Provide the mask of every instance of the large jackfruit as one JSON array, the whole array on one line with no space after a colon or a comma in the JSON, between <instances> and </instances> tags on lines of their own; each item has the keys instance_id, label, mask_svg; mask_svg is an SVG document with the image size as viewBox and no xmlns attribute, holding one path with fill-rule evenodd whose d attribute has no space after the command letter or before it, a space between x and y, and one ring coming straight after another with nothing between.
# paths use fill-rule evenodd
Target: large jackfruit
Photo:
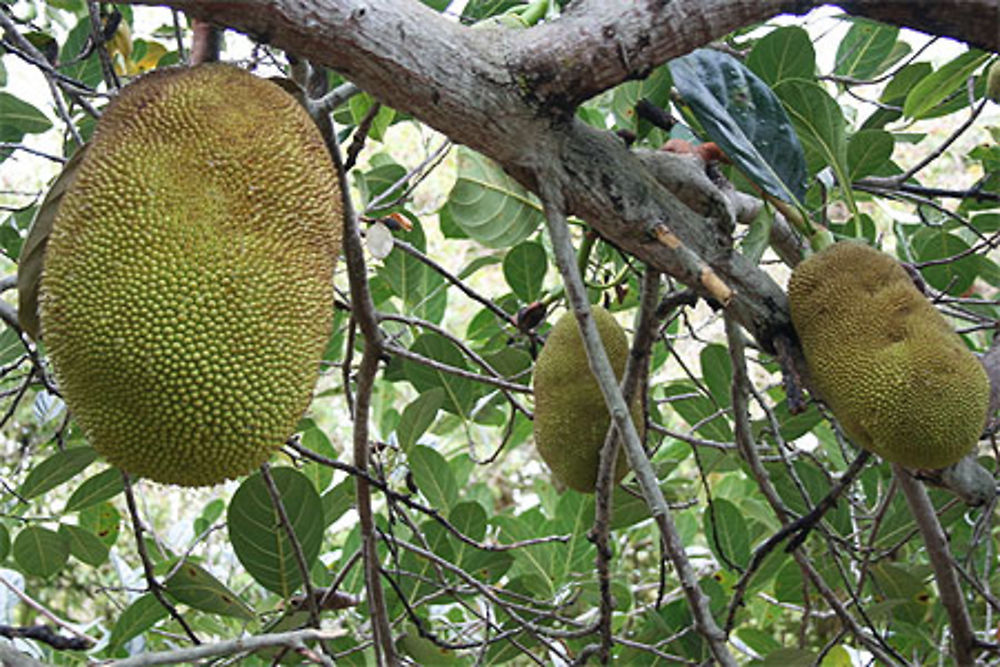
<instances>
[{"instance_id":1,"label":"large jackfruit","mask_svg":"<svg viewBox=\"0 0 1000 667\"><path fill-rule=\"evenodd\" d=\"M891 257L856 241L835 244L801 263L794 271L789 284L791 316L805 356L813 385L855 442L887 460L915 468L943 468L959 460L973 448L985 424L989 393L989 381L979 362L945 320L914 285L908 273Z\"/></svg>"},{"instance_id":2,"label":"large jackfruit","mask_svg":"<svg viewBox=\"0 0 1000 667\"><path fill-rule=\"evenodd\" d=\"M40 301L42 331L61 392L94 447L112 463L137 476L185 486L209 485L247 473L262 463L290 435L309 404L332 323L333 271L340 244L341 206L337 176L318 129L293 97L276 85L231 66L214 64L153 72L125 88L106 109L75 177L59 206L45 256Z\"/></svg>"},{"instance_id":3,"label":"large jackfruit","mask_svg":"<svg viewBox=\"0 0 1000 667\"><path fill-rule=\"evenodd\" d=\"M602 393L590 369L575 316L569 311L557 321L536 361L533 380L534 404L534 438L537 449L556 477L568 487L584 493L594 493L601 449L611 422ZM629 353L629 348L625 333L609 312L599 307L593 307L592 312L605 349L617 377L621 380ZM631 407L632 416L639 433L643 433L644 423L640 400L635 399ZM620 481L628 471L623 449L619 448L614 481Z\"/></svg>"}]
</instances>

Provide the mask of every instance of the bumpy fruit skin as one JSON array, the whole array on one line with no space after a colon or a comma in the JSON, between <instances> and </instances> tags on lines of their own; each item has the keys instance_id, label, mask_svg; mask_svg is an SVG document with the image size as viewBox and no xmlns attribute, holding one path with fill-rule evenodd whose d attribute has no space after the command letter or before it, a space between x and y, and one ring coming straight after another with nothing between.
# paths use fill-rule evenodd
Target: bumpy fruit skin
<instances>
[{"instance_id":1,"label":"bumpy fruit skin","mask_svg":"<svg viewBox=\"0 0 1000 667\"><path fill-rule=\"evenodd\" d=\"M333 273L341 236L340 196L336 173L317 128L292 97L276 85L231 66L215 64L153 72L125 88L104 113L73 184L60 205L48 246L42 278L40 307L43 334L63 396L94 447L112 463L137 476L184 486L209 485L244 474L260 465L292 432L309 404L332 323Z\"/></svg>"},{"instance_id":2,"label":"bumpy fruit skin","mask_svg":"<svg viewBox=\"0 0 1000 667\"><path fill-rule=\"evenodd\" d=\"M885 459L912 468L943 468L959 460L974 447L985 424L990 387L983 367L941 315L915 287L909 275L892 257L857 242L840 242L814 255L795 268L789 284L791 314L815 387L855 442Z\"/></svg>"},{"instance_id":3,"label":"bumpy fruit skin","mask_svg":"<svg viewBox=\"0 0 1000 667\"><path fill-rule=\"evenodd\" d=\"M556 477L570 488L585 493L594 493L600 454L611 420L598 384L590 370L575 316L569 311L557 321L536 361L533 380L535 408L534 421L534 436L537 449ZM610 313L599 307L593 307L592 312L608 357L619 381L623 375L629 351L626 335ZM641 403L636 399L631 406L632 417L641 435L644 427ZM616 464L615 482L620 481L629 470L621 447Z\"/></svg>"}]
</instances>

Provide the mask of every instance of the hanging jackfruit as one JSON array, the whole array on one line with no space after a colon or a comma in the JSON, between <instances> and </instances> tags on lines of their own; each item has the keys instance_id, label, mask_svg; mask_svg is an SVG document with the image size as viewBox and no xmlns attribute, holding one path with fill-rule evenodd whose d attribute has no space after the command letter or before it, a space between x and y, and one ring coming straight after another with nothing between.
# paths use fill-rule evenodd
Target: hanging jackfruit
<instances>
[{"instance_id":1,"label":"hanging jackfruit","mask_svg":"<svg viewBox=\"0 0 1000 667\"><path fill-rule=\"evenodd\" d=\"M557 321L536 361L533 380L535 408L534 419L534 438L537 449L556 477L568 487L584 493L594 493L601 451L611 420L602 393L590 369L575 316L568 311ZM606 352L619 381L623 375L629 351L626 335L612 315L602 308L593 306L592 312ZM641 436L644 428L643 414L640 401L636 398L631 405L632 418ZM620 446L616 467L615 482L620 481L628 471L623 450Z\"/></svg>"},{"instance_id":2,"label":"hanging jackfruit","mask_svg":"<svg viewBox=\"0 0 1000 667\"><path fill-rule=\"evenodd\" d=\"M332 323L333 273L341 236L340 192L336 173L318 128L293 97L278 86L230 65L213 64L156 71L127 86L105 111L76 174L58 207L44 259L40 291L41 330L64 398L95 449L128 473L162 482L189 486L213 484L254 470L291 435L310 402Z\"/></svg>"},{"instance_id":3,"label":"hanging jackfruit","mask_svg":"<svg viewBox=\"0 0 1000 667\"><path fill-rule=\"evenodd\" d=\"M940 314L914 285L908 273L891 257L859 242L839 242L803 261L793 272L788 289L793 325L799 337L813 384L854 442L889 461L915 468L942 468L958 461L974 447L985 424L990 385L982 366Z\"/></svg>"}]
</instances>

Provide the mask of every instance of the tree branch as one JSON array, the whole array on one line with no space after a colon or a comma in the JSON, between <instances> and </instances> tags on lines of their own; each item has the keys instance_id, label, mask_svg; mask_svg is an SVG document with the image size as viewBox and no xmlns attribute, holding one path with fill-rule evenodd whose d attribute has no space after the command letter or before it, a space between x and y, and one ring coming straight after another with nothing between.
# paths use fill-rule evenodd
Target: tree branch
<instances>
[{"instance_id":1,"label":"tree branch","mask_svg":"<svg viewBox=\"0 0 1000 667\"><path fill-rule=\"evenodd\" d=\"M973 665L976 639L956 571L953 566L948 544L948 539L938 519L930 499L923 485L898 464L892 464L894 474L902 490L922 536L934 571L939 595L948 615L952 639L953 657L957 665Z\"/></svg>"},{"instance_id":2,"label":"tree branch","mask_svg":"<svg viewBox=\"0 0 1000 667\"><path fill-rule=\"evenodd\" d=\"M651 465L646 455L614 372L603 346L591 312L586 290L577 267L560 196L551 183L543 188L542 198L548 228L557 265L562 276L568 298L577 319L591 371L598 382L614 424L624 445L628 462L638 481L644 497L660 530L665 547L671 559L694 618L697 630L705 638L716 661L726 667L735 666L736 662L727 648L725 635L716 623L710 611L708 598L701 589Z\"/></svg>"}]
</instances>

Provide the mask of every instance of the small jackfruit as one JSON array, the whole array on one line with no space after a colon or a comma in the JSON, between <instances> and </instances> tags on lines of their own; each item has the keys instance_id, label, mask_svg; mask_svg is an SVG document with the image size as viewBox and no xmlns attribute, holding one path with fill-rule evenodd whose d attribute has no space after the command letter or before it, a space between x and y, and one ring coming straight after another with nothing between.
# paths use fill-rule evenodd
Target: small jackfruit
<instances>
[{"instance_id":1,"label":"small jackfruit","mask_svg":"<svg viewBox=\"0 0 1000 667\"><path fill-rule=\"evenodd\" d=\"M788 287L792 321L800 340L813 385L855 442L885 459L913 468L942 468L957 462L974 447L985 424L990 386L983 367L941 315L915 286L909 275L892 257L858 242L840 242L808 258L794 270Z\"/></svg>"},{"instance_id":2,"label":"small jackfruit","mask_svg":"<svg viewBox=\"0 0 1000 667\"><path fill-rule=\"evenodd\" d=\"M62 395L95 449L126 472L160 482L191 486L213 484L254 470L291 435L310 402L332 323L333 272L341 237L340 192L336 173L318 128L291 95L278 86L232 66L215 64L156 71L127 86L105 111L75 177L59 205L45 255L40 291L41 329Z\"/></svg>"},{"instance_id":3,"label":"small jackfruit","mask_svg":"<svg viewBox=\"0 0 1000 667\"><path fill-rule=\"evenodd\" d=\"M590 369L575 316L568 311L554 325L536 361L533 380L534 406L534 438L537 449L556 477L568 487L584 493L594 493L601 451L611 420L602 393ZM603 308L593 307L592 312L606 352L617 377L621 380L629 353L629 347L625 333L610 313ZM636 398L631 405L632 417L641 436L644 428L643 414L640 401ZM621 446L616 465L615 483L619 482L629 470Z\"/></svg>"}]
</instances>

